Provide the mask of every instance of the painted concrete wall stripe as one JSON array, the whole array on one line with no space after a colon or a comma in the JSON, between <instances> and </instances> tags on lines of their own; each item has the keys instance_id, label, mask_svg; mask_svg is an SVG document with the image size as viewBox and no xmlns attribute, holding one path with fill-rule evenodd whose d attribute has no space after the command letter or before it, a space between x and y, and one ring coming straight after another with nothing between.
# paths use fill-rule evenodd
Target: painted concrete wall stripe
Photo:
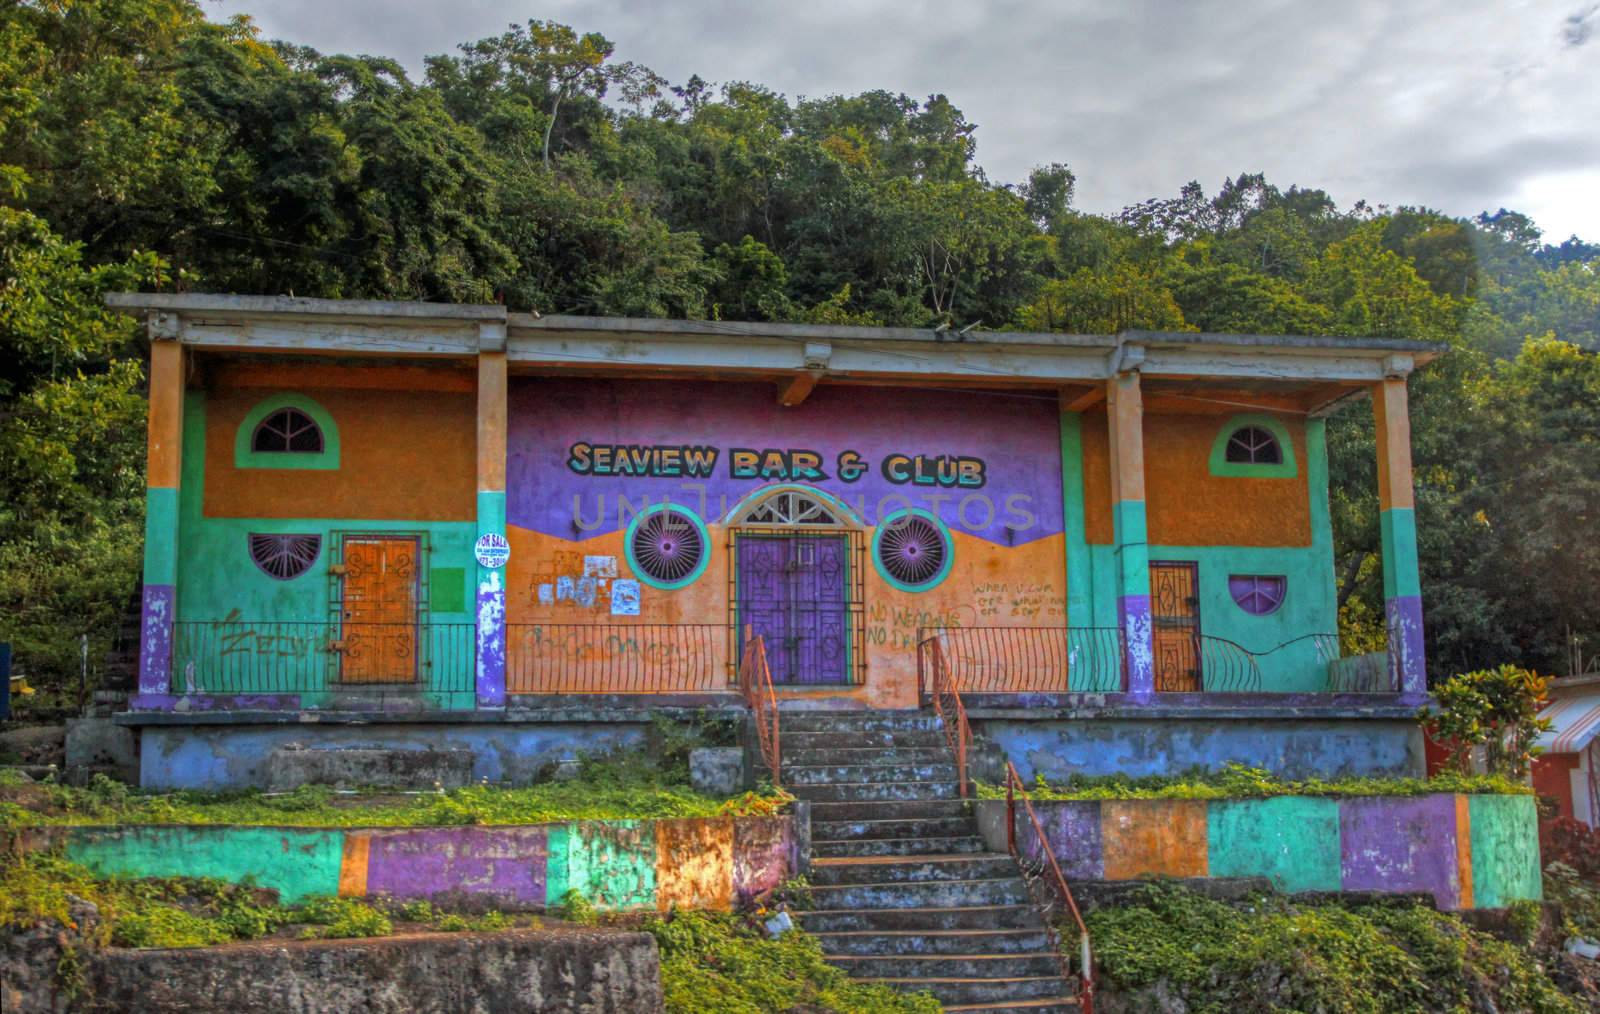
<instances>
[{"instance_id":1,"label":"painted concrete wall stripe","mask_svg":"<svg viewBox=\"0 0 1600 1014\"><path fill-rule=\"evenodd\" d=\"M339 880L339 896L344 897L361 897L366 895L371 841L369 835L359 832L347 832L344 837Z\"/></svg>"},{"instance_id":2,"label":"painted concrete wall stripe","mask_svg":"<svg viewBox=\"0 0 1600 1014\"><path fill-rule=\"evenodd\" d=\"M1470 815L1470 797L1457 794L1454 798L1455 822L1455 837L1458 881L1459 887L1458 904L1461 909L1474 908L1474 891L1473 862Z\"/></svg>"},{"instance_id":3,"label":"painted concrete wall stripe","mask_svg":"<svg viewBox=\"0 0 1600 1014\"><path fill-rule=\"evenodd\" d=\"M1081 425L1081 417L1078 413L1064 412L1060 416L1063 511L1067 592L1067 624L1071 629L1093 626L1093 587L1091 579L1090 556L1086 538L1086 522Z\"/></svg>"}]
</instances>

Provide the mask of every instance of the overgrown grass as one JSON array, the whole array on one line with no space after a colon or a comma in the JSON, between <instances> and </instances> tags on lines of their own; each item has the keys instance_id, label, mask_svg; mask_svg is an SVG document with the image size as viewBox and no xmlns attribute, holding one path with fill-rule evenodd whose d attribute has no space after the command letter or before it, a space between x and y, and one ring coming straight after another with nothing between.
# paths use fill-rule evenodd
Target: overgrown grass
<instances>
[{"instance_id":1,"label":"overgrown grass","mask_svg":"<svg viewBox=\"0 0 1600 1014\"><path fill-rule=\"evenodd\" d=\"M185 791L161 794L142 794L103 777L88 789L43 784L22 794L24 802L0 802L0 828L36 825L221 824L325 827L529 824L564 820L637 819L775 814L793 798L770 788L730 798L704 796L632 754L582 761L577 779L518 788L482 785L410 795L337 793L325 787L305 786L290 793L268 794L252 791L217 793Z\"/></svg>"},{"instance_id":2,"label":"overgrown grass","mask_svg":"<svg viewBox=\"0 0 1600 1014\"><path fill-rule=\"evenodd\" d=\"M1227 799L1287 796L1414 796L1436 793L1528 795L1532 789L1505 777L1443 773L1431 778L1356 777L1333 779L1285 780L1263 769L1232 763L1219 770L1192 769L1177 775L1133 777L1121 774L1106 776L1073 775L1063 782L1048 782L1041 774L1027 791L1034 800ZM982 783L978 786L980 798L1004 798L1005 787Z\"/></svg>"},{"instance_id":3,"label":"overgrown grass","mask_svg":"<svg viewBox=\"0 0 1600 1014\"><path fill-rule=\"evenodd\" d=\"M89 942L102 946L185 948L264 938L284 931L301 939L368 937L390 935L397 919L436 931L488 931L539 925L536 918L491 911L468 917L438 911L426 901L387 905L346 898L314 897L297 906L280 906L271 893L207 878L102 878L52 852L36 852L0 859L0 930L24 929L50 921L72 926L73 898L83 899L97 907L100 921Z\"/></svg>"},{"instance_id":4,"label":"overgrown grass","mask_svg":"<svg viewBox=\"0 0 1600 1014\"><path fill-rule=\"evenodd\" d=\"M1120 992L1162 985L1194 1014L1224 1014L1276 1010L1315 1011L1330 1014L1390 1014L1394 1012L1451 1012L1493 1009L1548 1014L1579 1014L1584 1008L1556 987L1529 950L1473 930L1455 917L1418 904L1301 904L1277 897L1261 897L1237 906L1220 903L1174 886L1150 885L1141 888L1132 904L1098 909L1087 918L1100 971Z\"/></svg>"},{"instance_id":5,"label":"overgrown grass","mask_svg":"<svg viewBox=\"0 0 1600 1014\"><path fill-rule=\"evenodd\" d=\"M824 963L817 939L794 930L773 941L736 916L677 911L668 917L650 919L646 924L660 948L665 1005L669 1014L759 1014L817 1008L852 1014L938 1014L942 1007L931 996L900 994L883 987L854 982L845 973Z\"/></svg>"}]
</instances>

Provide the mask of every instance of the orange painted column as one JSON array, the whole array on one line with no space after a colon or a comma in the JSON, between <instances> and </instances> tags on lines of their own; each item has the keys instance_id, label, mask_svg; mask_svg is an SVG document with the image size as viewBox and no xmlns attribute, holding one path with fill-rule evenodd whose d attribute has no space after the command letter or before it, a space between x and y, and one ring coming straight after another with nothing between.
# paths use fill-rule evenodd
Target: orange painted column
<instances>
[{"instance_id":1,"label":"orange painted column","mask_svg":"<svg viewBox=\"0 0 1600 1014\"><path fill-rule=\"evenodd\" d=\"M478 708L503 708L506 702L506 623L504 570L509 554L506 532L507 362L502 333L501 349L480 351L478 358L477 464L477 509L478 537L475 547L478 563L476 606L476 701Z\"/></svg>"},{"instance_id":2,"label":"orange painted column","mask_svg":"<svg viewBox=\"0 0 1600 1014\"><path fill-rule=\"evenodd\" d=\"M151 345L147 447L147 504L141 611L141 632L138 689L144 704L157 706L170 692L174 625L176 617L176 578L179 526L179 500L186 354L176 338L155 338Z\"/></svg>"},{"instance_id":3,"label":"orange painted column","mask_svg":"<svg viewBox=\"0 0 1600 1014\"><path fill-rule=\"evenodd\" d=\"M1376 423L1383 576L1389 664L1390 686L1409 697L1421 697L1427 690L1415 514L1407 390L1404 377L1392 377L1375 384L1371 390Z\"/></svg>"},{"instance_id":4,"label":"orange painted column","mask_svg":"<svg viewBox=\"0 0 1600 1014\"><path fill-rule=\"evenodd\" d=\"M1139 372L1128 371L1107 380L1111 486L1115 548L1117 558L1119 626L1124 640L1126 689L1135 699L1148 700L1153 696L1153 640L1151 616L1142 423L1142 394Z\"/></svg>"}]
</instances>

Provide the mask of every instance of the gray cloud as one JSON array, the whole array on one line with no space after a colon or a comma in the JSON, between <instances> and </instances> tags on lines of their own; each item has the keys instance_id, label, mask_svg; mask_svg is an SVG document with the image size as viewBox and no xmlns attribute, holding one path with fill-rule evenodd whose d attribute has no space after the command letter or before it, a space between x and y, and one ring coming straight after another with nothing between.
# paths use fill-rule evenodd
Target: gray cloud
<instances>
[{"instance_id":1,"label":"gray cloud","mask_svg":"<svg viewBox=\"0 0 1600 1014\"><path fill-rule=\"evenodd\" d=\"M643 63L677 83L694 73L716 82L750 79L796 98L883 88L919 97L942 91L978 125L978 160L996 181L1019 181L1035 165L1064 160L1079 174L1078 205L1090 211L1112 211L1147 197L1172 194L1191 177L1213 188L1227 175L1262 170L1276 183L1323 187L1342 203L1422 204L1465 215L1511 205L1534 214L1552 238L1600 233L1600 68L1587 45L1600 18L1600 5L1573 11L1572 0L1349 0L1340 4L1303 0L997 0L957 3L940 0L812 0L805 2L550 0L535 10L509 0L209 0L215 17L251 12L266 34L333 51L389 54L419 73L424 58L535 15L602 32L616 42L618 57ZM1592 177L1591 200L1572 200Z\"/></svg>"}]
</instances>

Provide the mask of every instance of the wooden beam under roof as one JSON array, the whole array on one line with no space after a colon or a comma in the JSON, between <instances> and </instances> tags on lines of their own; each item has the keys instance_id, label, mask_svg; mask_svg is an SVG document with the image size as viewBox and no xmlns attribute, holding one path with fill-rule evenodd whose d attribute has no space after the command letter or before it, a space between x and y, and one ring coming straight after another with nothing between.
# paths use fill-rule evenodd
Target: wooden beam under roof
<instances>
[{"instance_id":1,"label":"wooden beam under roof","mask_svg":"<svg viewBox=\"0 0 1600 1014\"><path fill-rule=\"evenodd\" d=\"M1060 410L1064 413L1081 413L1105 400L1105 388L1102 383L1085 387L1076 387L1062 388L1059 393Z\"/></svg>"},{"instance_id":2,"label":"wooden beam under roof","mask_svg":"<svg viewBox=\"0 0 1600 1014\"><path fill-rule=\"evenodd\" d=\"M785 407L795 407L802 404L816 386L821 377L821 371L808 370L796 374L785 383L780 381L778 396L778 403Z\"/></svg>"}]
</instances>

